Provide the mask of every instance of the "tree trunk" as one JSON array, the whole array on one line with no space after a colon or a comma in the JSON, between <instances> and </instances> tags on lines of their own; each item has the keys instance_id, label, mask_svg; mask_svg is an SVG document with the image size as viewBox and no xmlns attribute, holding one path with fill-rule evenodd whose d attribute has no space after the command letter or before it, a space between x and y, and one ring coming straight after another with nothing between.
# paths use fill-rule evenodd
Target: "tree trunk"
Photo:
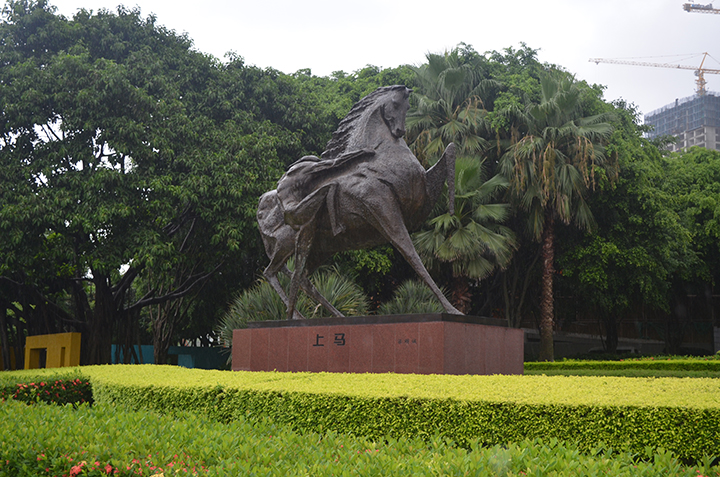
<instances>
[{"instance_id":1,"label":"tree trunk","mask_svg":"<svg viewBox=\"0 0 720 477\"><path fill-rule=\"evenodd\" d=\"M615 316L605 316L602 320L605 330L605 351L609 353L614 353L617 351L618 341L618 324Z\"/></svg>"},{"instance_id":2,"label":"tree trunk","mask_svg":"<svg viewBox=\"0 0 720 477\"><path fill-rule=\"evenodd\" d=\"M162 310L162 308L167 308L163 305L158 305L157 319L152 320L153 330L153 344L154 360L155 364L167 364L170 341L173 330L172 329L172 323L168 323L168 319L167 310Z\"/></svg>"},{"instance_id":3,"label":"tree trunk","mask_svg":"<svg viewBox=\"0 0 720 477\"><path fill-rule=\"evenodd\" d=\"M2 352L3 370L7 371L11 369L11 356L10 352L8 336L7 331L7 310L6 306L4 302L0 302L0 345L2 348Z\"/></svg>"},{"instance_id":4,"label":"tree trunk","mask_svg":"<svg viewBox=\"0 0 720 477\"><path fill-rule=\"evenodd\" d=\"M153 341L155 364L166 364L168 359L168 352L174 335L174 331L176 327L180 322L186 310L183 310L184 298L166 302L157 306L157 316L150 315L153 328Z\"/></svg>"},{"instance_id":5,"label":"tree trunk","mask_svg":"<svg viewBox=\"0 0 720 477\"><path fill-rule=\"evenodd\" d=\"M24 369L24 357L25 339L27 327L25 322L19 318L16 311L13 316L13 323L15 327L14 347L16 362L15 369Z\"/></svg>"},{"instance_id":6,"label":"tree trunk","mask_svg":"<svg viewBox=\"0 0 720 477\"><path fill-rule=\"evenodd\" d=\"M523 319L523 313L526 299L535 266L541 255L541 248L538 248L537 252L533 252L532 260L524 260L521 264L519 261L523 259L520 252L516 253L509 267L502 272L502 282L503 300L506 319L510 328L519 328Z\"/></svg>"},{"instance_id":7,"label":"tree trunk","mask_svg":"<svg viewBox=\"0 0 720 477\"><path fill-rule=\"evenodd\" d=\"M542 235L541 244L542 275L540 305L540 344L539 361L554 361L554 345L553 341L554 309L553 283L554 277L554 216L552 210L546 213L546 218Z\"/></svg>"},{"instance_id":8,"label":"tree trunk","mask_svg":"<svg viewBox=\"0 0 720 477\"><path fill-rule=\"evenodd\" d=\"M95 288L95 306L93 310L92 317L88 325L88 334L87 338L83 337L82 345L86 350L84 364L111 364L113 325L117 322L118 314L117 308L114 302L114 296L105 276L99 275L93 271Z\"/></svg>"},{"instance_id":9,"label":"tree trunk","mask_svg":"<svg viewBox=\"0 0 720 477\"><path fill-rule=\"evenodd\" d=\"M452 283L453 290L452 295L452 304L462 313L466 315L470 312L471 309L472 295L467 277L458 276L453 278Z\"/></svg>"}]
</instances>

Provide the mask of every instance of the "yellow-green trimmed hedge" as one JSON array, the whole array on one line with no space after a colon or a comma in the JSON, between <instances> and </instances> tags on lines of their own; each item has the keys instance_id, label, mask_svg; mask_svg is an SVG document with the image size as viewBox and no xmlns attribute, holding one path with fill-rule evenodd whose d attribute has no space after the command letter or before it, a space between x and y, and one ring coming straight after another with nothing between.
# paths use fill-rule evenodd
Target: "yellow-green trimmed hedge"
<instances>
[{"instance_id":1,"label":"yellow-green trimmed hedge","mask_svg":"<svg viewBox=\"0 0 720 477\"><path fill-rule=\"evenodd\" d=\"M699 460L705 455L720 456L720 380L707 378L690 379L540 376L433 376L384 374L268 373L205 371L166 366L116 366L82 367L82 373L90 377L96 402L118 402L138 409L147 408L170 412L192 410L226 423L239 416L266 416L299 429L323 432L328 430L372 437L393 436L431 436L438 433L461 444L477 438L484 444L500 444L538 437L569 440L588 450L599 444L644 455L647 447L669 449L684 459Z\"/></svg>"},{"instance_id":2,"label":"yellow-green trimmed hedge","mask_svg":"<svg viewBox=\"0 0 720 477\"><path fill-rule=\"evenodd\" d=\"M462 401L486 401L525 404L613 406L720 408L720 380L709 378L679 379L673 378L648 378L549 376L506 376L379 374L237 372L189 369L172 366L144 365L114 365L110 366L92 366L80 368L84 374L91 377L96 399L101 399L108 383L113 386L122 385L143 389L151 387L204 388L221 387L265 392L327 394L380 398L452 399Z\"/></svg>"},{"instance_id":3,"label":"yellow-green trimmed hedge","mask_svg":"<svg viewBox=\"0 0 720 477\"><path fill-rule=\"evenodd\" d=\"M569 440L588 450L599 443L645 455L646 447L667 449L686 459L697 460L706 455L720 455L720 380L709 379L513 376L460 376L375 374L293 373L264 373L205 371L162 366L114 366L82 368L92 379L96 400L122 403L137 408L149 408L167 411L195 410L226 422L238 416L266 416L299 429L317 431L329 430L372 437L393 436L430 436L438 433L462 444L476 438L489 445L542 437Z\"/></svg>"}]
</instances>

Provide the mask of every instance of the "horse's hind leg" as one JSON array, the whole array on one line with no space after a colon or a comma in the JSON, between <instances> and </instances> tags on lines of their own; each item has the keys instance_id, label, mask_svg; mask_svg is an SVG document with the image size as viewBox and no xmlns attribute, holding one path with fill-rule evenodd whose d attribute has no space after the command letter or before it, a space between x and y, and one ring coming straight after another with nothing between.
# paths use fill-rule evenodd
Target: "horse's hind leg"
<instances>
[{"instance_id":1,"label":"horse's hind leg","mask_svg":"<svg viewBox=\"0 0 720 477\"><path fill-rule=\"evenodd\" d=\"M328 311L335 317L343 317L344 315L331 304L317 289L308 278L307 276L303 276L302 279L301 286L305 293L319 303Z\"/></svg>"},{"instance_id":2,"label":"horse's hind leg","mask_svg":"<svg viewBox=\"0 0 720 477\"><path fill-rule=\"evenodd\" d=\"M280 283L277 275L279 271L282 271L291 276L291 275L286 265L289 255L280 253L280 250L276 247L271 257L271 262L266 268L263 273L268 282L280 297L287 310L288 304L288 298ZM293 319L303 319L304 317L298 311L294 311Z\"/></svg>"},{"instance_id":3,"label":"horse's hind leg","mask_svg":"<svg viewBox=\"0 0 720 477\"><path fill-rule=\"evenodd\" d=\"M261 234L266 246L267 253L271 260L263 273L268 282L280 297L287 310L289 302L288 298L277 276L279 271L285 272L288 276L292 276L285 264L294 251L294 233L289 226L285 226L282 230L273 237L266 236ZM295 309L293 319L303 319L305 318Z\"/></svg>"},{"instance_id":4,"label":"horse's hind leg","mask_svg":"<svg viewBox=\"0 0 720 477\"><path fill-rule=\"evenodd\" d=\"M272 271L269 266L263 273L271 287L277 292L286 308L287 310L288 304L288 298L284 290L281 285L277 276L277 271ZM304 319L304 316L298 311L294 309L293 319ZM289 271L286 266L283 265L284 270L282 271L287 271L287 274L291 276Z\"/></svg>"},{"instance_id":5,"label":"horse's hind leg","mask_svg":"<svg viewBox=\"0 0 720 477\"><path fill-rule=\"evenodd\" d=\"M295 237L295 268L288 293L288 320L293 316L298 292L301 287L313 298L319 302L335 316L344 316L321 295L308 279L308 259L312 251L317 224L316 217L326 199L327 195L334 193L335 185L330 184L320 188L304 199L301 204L303 209L305 222L300 228ZM287 220L288 211L284 214Z\"/></svg>"},{"instance_id":6,"label":"horse's hind leg","mask_svg":"<svg viewBox=\"0 0 720 477\"><path fill-rule=\"evenodd\" d=\"M295 318L295 308L297 297L300 287L307 279L307 260L313 243L315 228L315 223L312 221L300 229L296 237L295 256L295 269L292 275L291 281L288 293L287 318L291 319Z\"/></svg>"}]
</instances>

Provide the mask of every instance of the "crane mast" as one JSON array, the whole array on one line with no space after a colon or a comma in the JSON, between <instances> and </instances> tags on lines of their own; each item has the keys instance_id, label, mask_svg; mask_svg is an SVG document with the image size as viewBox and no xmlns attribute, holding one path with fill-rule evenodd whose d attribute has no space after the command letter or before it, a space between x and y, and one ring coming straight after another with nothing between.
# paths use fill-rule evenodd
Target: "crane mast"
<instances>
[{"instance_id":1,"label":"crane mast","mask_svg":"<svg viewBox=\"0 0 720 477\"><path fill-rule=\"evenodd\" d=\"M720 14L720 9L715 9L712 4L703 5L701 4L686 3L683 5L683 9L688 12L709 13L716 14Z\"/></svg>"},{"instance_id":2,"label":"crane mast","mask_svg":"<svg viewBox=\"0 0 720 477\"><path fill-rule=\"evenodd\" d=\"M703 58L699 67L683 65L662 63L644 62L615 59L592 58L588 60L597 64L601 63L620 64L640 66L655 67L670 68L677 69L694 70L696 77L696 92L698 95L702 95L706 94L706 81L704 75L707 74L720 74L720 69L714 69L704 68L703 66L708 55L707 52L703 54Z\"/></svg>"}]
</instances>

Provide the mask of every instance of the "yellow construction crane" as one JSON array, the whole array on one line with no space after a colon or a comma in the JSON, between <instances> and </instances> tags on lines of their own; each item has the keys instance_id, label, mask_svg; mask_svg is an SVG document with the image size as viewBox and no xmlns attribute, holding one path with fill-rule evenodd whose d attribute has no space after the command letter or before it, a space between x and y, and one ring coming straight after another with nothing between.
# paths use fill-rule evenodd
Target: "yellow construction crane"
<instances>
[{"instance_id":1,"label":"yellow construction crane","mask_svg":"<svg viewBox=\"0 0 720 477\"><path fill-rule=\"evenodd\" d=\"M592 58L588 61L598 64L601 63L622 64L640 66L656 67L680 69L695 70L697 91L695 92L699 95L704 95L706 92L706 81L704 77L705 74L720 74L720 69L711 69L702 67L703 66L708 55L705 51L700 65L698 68L691 66L672 64L647 62L629 61L627 60L615 59Z\"/></svg>"},{"instance_id":2,"label":"yellow construction crane","mask_svg":"<svg viewBox=\"0 0 720 477\"><path fill-rule=\"evenodd\" d=\"M709 13L720 14L720 9L715 9L712 4L703 5L699 4L686 3L683 5L683 9L688 12Z\"/></svg>"}]
</instances>

